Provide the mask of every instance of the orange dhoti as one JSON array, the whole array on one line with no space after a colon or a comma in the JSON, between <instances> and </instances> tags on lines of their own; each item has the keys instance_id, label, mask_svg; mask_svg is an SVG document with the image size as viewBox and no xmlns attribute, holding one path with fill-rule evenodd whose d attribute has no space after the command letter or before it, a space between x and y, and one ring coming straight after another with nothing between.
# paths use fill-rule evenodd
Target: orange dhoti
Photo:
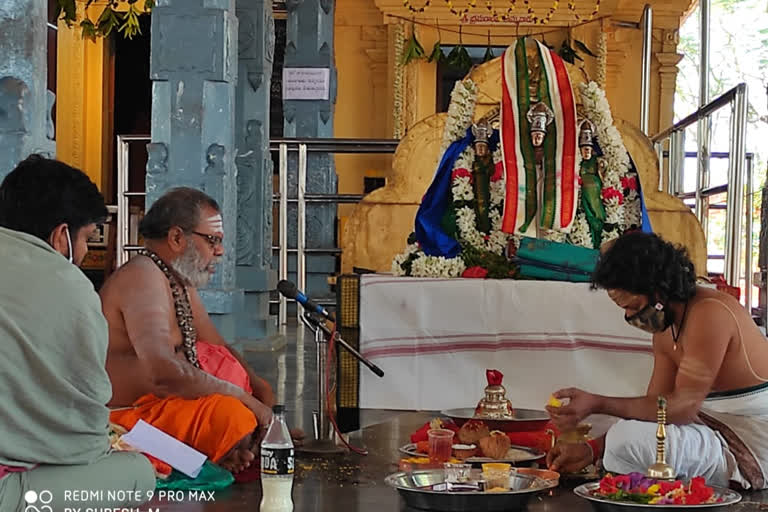
<instances>
[{"instance_id":1,"label":"orange dhoti","mask_svg":"<svg viewBox=\"0 0 768 512\"><path fill-rule=\"evenodd\" d=\"M140 419L203 453L211 460L216 462L229 452L238 442L255 430L258 423L253 413L236 397L216 394L194 399L185 399L178 397L161 398L148 394L138 399L131 408L111 411L110 421L130 431ZM246 372L226 347L198 342L198 351L202 369L217 377L237 385L250 393L250 385Z\"/></svg>"}]
</instances>

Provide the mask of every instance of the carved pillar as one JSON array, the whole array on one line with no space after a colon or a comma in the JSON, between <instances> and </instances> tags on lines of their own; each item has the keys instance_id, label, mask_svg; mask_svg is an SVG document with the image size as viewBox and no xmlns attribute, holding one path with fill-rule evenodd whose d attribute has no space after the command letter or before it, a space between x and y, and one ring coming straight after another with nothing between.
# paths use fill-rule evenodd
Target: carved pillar
<instances>
[{"instance_id":1,"label":"carved pillar","mask_svg":"<svg viewBox=\"0 0 768 512\"><path fill-rule=\"evenodd\" d=\"M18 162L33 152L43 153L53 156L55 145L53 141L53 125L51 121L51 110L53 103L53 95L47 91L47 2L43 0L3 0L0 5L0 84L0 181L13 169Z\"/></svg>"},{"instance_id":2,"label":"carved pillar","mask_svg":"<svg viewBox=\"0 0 768 512\"><path fill-rule=\"evenodd\" d=\"M276 287L276 273L272 267L272 188L273 166L269 151L270 115L270 92L275 40L271 0L237 0L237 13L239 28L238 80L236 98L235 130L237 149L237 194L238 198L236 284L245 291L245 310L237 319L237 339L248 340L262 338L274 332L276 323L269 318L269 291Z\"/></svg>"},{"instance_id":3,"label":"carved pillar","mask_svg":"<svg viewBox=\"0 0 768 512\"><path fill-rule=\"evenodd\" d=\"M284 100L284 137L333 138L333 112L336 96L336 71L334 61L334 0L286 0L288 15L284 68L330 68L330 92L328 100ZM335 247L335 228L336 204L307 204L307 249L330 248ZM337 183L333 155L309 152L307 160L307 194L336 193ZM327 276L335 272L335 257L323 254L310 254L307 258L307 293L315 297L329 295ZM288 224L289 247L296 247L297 210L294 203L289 205ZM297 156L292 152L289 163L289 196L297 197ZM295 280L296 258L293 252L289 257L289 279Z\"/></svg>"},{"instance_id":4,"label":"carved pillar","mask_svg":"<svg viewBox=\"0 0 768 512\"><path fill-rule=\"evenodd\" d=\"M679 41L679 32L676 30L662 30L662 51L655 55L660 64L659 72L660 84L659 117L659 124L657 131L664 129L673 123L674 115L674 98L676 90L676 79L679 70L677 66L684 56L676 52Z\"/></svg>"},{"instance_id":5,"label":"carved pillar","mask_svg":"<svg viewBox=\"0 0 768 512\"><path fill-rule=\"evenodd\" d=\"M235 251L237 208L234 119L235 89L237 70L234 59L237 54L237 23L234 0L159 0L152 14L151 78L153 82L152 143L148 145L149 158L146 178L147 208L167 189L177 186L189 186L203 190L219 202L224 220L224 257L208 288L200 292L211 316L224 337L231 340L235 338L235 315L243 309L243 293L235 284Z\"/></svg>"}]
</instances>

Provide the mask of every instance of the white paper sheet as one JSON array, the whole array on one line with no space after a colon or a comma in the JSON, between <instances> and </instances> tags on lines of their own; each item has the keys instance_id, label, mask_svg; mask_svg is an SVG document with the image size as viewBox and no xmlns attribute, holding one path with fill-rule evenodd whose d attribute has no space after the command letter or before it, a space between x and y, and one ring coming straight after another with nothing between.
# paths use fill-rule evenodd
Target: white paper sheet
<instances>
[{"instance_id":1,"label":"white paper sheet","mask_svg":"<svg viewBox=\"0 0 768 512\"><path fill-rule=\"evenodd\" d=\"M143 452L147 453L168 464L175 469L192 478L196 478L199 474L207 457L201 453L164 432L140 419L132 430L122 437L124 441L133 447Z\"/></svg>"}]
</instances>

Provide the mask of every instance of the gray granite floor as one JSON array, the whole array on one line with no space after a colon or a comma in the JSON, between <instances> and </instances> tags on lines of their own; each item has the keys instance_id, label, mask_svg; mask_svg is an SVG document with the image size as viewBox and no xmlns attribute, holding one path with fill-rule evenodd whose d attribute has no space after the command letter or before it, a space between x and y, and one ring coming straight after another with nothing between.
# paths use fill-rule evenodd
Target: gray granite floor
<instances>
[{"instance_id":1,"label":"gray granite floor","mask_svg":"<svg viewBox=\"0 0 768 512\"><path fill-rule=\"evenodd\" d=\"M410 433L432 417L433 413L423 412L419 413L399 411L363 411L360 418L361 430L351 433L349 438L355 445L367 447L370 453L367 457L351 454L323 457L298 455L293 495L296 511L341 511L345 512L382 511L412 512L401 500L397 492L384 483L385 476L397 470L398 448L407 442ZM283 348L273 351L265 350L267 344L244 351L246 358L258 373L264 376L275 388L280 401L286 405L288 422L293 427L303 428L308 434L312 432L312 410L316 408L317 393L316 350L313 336L299 331L294 327L288 328ZM181 502L158 500L148 506L159 512L187 512L258 511L261 498L260 484L256 482L248 484L237 484L223 491L214 492L215 501L188 500ZM551 492L532 497L525 509L531 512L585 512L592 510L589 503L575 496L572 491L575 482L568 482ZM743 502L731 508L733 512L768 510L768 493L745 493Z\"/></svg>"}]
</instances>

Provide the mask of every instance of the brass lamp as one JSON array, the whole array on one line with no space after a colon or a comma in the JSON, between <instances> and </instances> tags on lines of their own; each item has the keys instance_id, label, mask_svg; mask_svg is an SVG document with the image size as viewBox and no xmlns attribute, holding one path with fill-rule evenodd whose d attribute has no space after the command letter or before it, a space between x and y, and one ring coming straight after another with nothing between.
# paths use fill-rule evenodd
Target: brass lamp
<instances>
[{"instance_id":1,"label":"brass lamp","mask_svg":"<svg viewBox=\"0 0 768 512\"><path fill-rule=\"evenodd\" d=\"M658 424L656 433L657 445L656 462L648 468L646 475L647 477L660 480L674 480L676 476L674 469L666 463L665 449L666 433L666 415L667 401L663 396L659 396L658 401L657 420Z\"/></svg>"}]
</instances>

